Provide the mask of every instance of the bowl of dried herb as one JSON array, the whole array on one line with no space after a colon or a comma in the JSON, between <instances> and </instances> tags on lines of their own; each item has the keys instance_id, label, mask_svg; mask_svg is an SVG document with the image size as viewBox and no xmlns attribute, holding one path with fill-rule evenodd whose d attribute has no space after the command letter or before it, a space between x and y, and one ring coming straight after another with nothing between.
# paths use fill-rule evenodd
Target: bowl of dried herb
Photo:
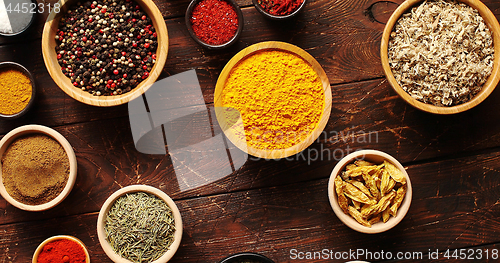
<instances>
[{"instance_id":1,"label":"bowl of dried herb","mask_svg":"<svg viewBox=\"0 0 500 263\"><path fill-rule=\"evenodd\" d=\"M77 172L77 162L75 154L69 142L58 132L48 127L37 125L27 125L12 130L0 140L0 193L7 202L20 209L28 211L42 211L47 210L61 203L69 194L75 184Z\"/></svg>"},{"instance_id":2,"label":"bowl of dried herb","mask_svg":"<svg viewBox=\"0 0 500 263\"><path fill-rule=\"evenodd\" d=\"M407 0L396 9L386 24L382 37L381 48L381 58L383 69L389 83L399 96L411 105L423 111L436 114L452 114L462 112L477 106L490 95L500 80L500 26L495 16L480 0L465 0L453 1L443 0L435 1Z\"/></svg>"},{"instance_id":3,"label":"bowl of dried herb","mask_svg":"<svg viewBox=\"0 0 500 263\"><path fill-rule=\"evenodd\" d=\"M350 228L359 232L371 234L384 232L394 227L402 221L409 209L412 198L412 187L410 179L404 167L393 157L386 153L375 150L360 150L352 153L343 158L334 168L329 179L328 192L330 203L334 212L339 219Z\"/></svg>"},{"instance_id":4,"label":"bowl of dried herb","mask_svg":"<svg viewBox=\"0 0 500 263\"><path fill-rule=\"evenodd\" d=\"M181 215L174 201L162 191L151 186L143 185L133 185L122 188L111 195L103 205L99 213L97 224L97 231L100 244L106 254L112 261L120 263L138 262L151 263L161 263L168 262L173 256L179 247L182 236L182 222Z\"/></svg>"},{"instance_id":5,"label":"bowl of dried herb","mask_svg":"<svg viewBox=\"0 0 500 263\"><path fill-rule=\"evenodd\" d=\"M164 18L155 3L151 0L102 0L90 1L62 0L58 3L60 8L53 10L48 17L43 30L42 41L42 52L45 65L54 82L68 95L76 100L89 105L104 107L124 104L140 96L150 88L161 74L167 58L169 38Z\"/></svg>"}]
</instances>

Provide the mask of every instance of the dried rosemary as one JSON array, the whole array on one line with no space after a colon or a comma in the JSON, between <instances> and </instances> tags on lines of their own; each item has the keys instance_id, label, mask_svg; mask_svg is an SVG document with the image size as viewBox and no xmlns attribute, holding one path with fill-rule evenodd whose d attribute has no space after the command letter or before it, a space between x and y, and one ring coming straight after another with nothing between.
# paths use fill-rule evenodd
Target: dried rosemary
<instances>
[{"instance_id":1,"label":"dried rosemary","mask_svg":"<svg viewBox=\"0 0 500 263\"><path fill-rule=\"evenodd\" d=\"M427 0L412 9L398 20L390 37L388 53L390 66L395 77L400 86L415 99L438 106L454 106L471 100L480 90L491 74L493 66L494 52L492 34L477 10L465 4L454 1L436 0Z\"/></svg>"},{"instance_id":2,"label":"dried rosemary","mask_svg":"<svg viewBox=\"0 0 500 263\"><path fill-rule=\"evenodd\" d=\"M170 208L165 202L154 195L142 192L137 192L124 195L117 199L107 214L105 225L105 230L107 239L115 252L124 258L134 262L151 262L158 259L168 250L174 239L175 226L172 212Z\"/></svg>"}]
</instances>

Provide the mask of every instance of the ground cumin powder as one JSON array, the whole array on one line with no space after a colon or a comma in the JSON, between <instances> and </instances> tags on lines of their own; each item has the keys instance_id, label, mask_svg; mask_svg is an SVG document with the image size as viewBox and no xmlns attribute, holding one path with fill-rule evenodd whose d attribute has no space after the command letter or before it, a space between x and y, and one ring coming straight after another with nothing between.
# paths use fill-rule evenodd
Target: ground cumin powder
<instances>
[{"instance_id":1,"label":"ground cumin powder","mask_svg":"<svg viewBox=\"0 0 500 263\"><path fill-rule=\"evenodd\" d=\"M322 82L310 64L297 55L282 50L268 50L256 52L238 63L231 71L222 92L222 106L237 109L241 115L245 133L238 136L245 137L248 145L258 149L283 149L293 146L309 136L319 122L324 105L324 95Z\"/></svg>"},{"instance_id":2,"label":"ground cumin powder","mask_svg":"<svg viewBox=\"0 0 500 263\"><path fill-rule=\"evenodd\" d=\"M21 112L28 104L31 98L32 94L32 85L30 79L23 73L17 70L13 69L2 69L0 72L0 114L8 115L12 115Z\"/></svg>"},{"instance_id":3,"label":"ground cumin powder","mask_svg":"<svg viewBox=\"0 0 500 263\"><path fill-rule=\"evenodd\" d=\"M7 149L3 155L1 160L2 164L2 175L3 183L9 195L19 202L30 205L37 205L49 202L58 196L64 188L67 182L69 175L69 159L63 147L55 140L48 136L40 134L32 134L15 139Z\"/></svg>"}]
</instances>

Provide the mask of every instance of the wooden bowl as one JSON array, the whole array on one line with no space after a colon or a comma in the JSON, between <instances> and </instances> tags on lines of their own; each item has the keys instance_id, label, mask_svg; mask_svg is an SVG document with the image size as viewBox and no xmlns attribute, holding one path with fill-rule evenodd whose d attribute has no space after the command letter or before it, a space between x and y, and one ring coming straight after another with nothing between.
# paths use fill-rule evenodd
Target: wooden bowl
<instances>
[{"instance_id":1,"label":"wooden bowl","mask_svg":"<svg viewBox=\"0 0 500 263\"><path fill-rule=\"evenodd\" d=\"M137 86L129 92L120 95L112 96L95 96L87 92L73 86L70 79L63 74L57 60L57 55L55 49L56 45L55 36L57 31L60 18L67 12L69 6L77 2L77 0L60 0L61 12L59 13L51 12L48 17L43 30L42 41L42 52L44 61L48 71L55 83L67 94L76 100L86 104L103 107L119 105L126 103L136 98L146 92L157 79L161 73L166 62L168 50L168 34L166 25L162 15L152 0L134 0L148 15L152 19L153 25L157 33L158 48L156 52L157 58L148 78L144 80Z\"/></svg>"},{"instance_id":2,"label":"wooden bowl","mask_svg":"<svg viewBox=\"0 0 500 263\"><path fill-rule=\"evenodd\" d=\"M286 20L290 18L294 17L303 9L305 5L307 0L304 0L300 6L293 12L287 15L279 16L270 14L263 9L258 2L258 0L252 0L253 3L255 7L261 14L267 18L274 20Z\"/></svg>"},{"instance_id":3,"label":"wooden bowl","mask_svg":"<svg viewBox=\"0 0 500 263\"><path fill-rule=\"evenodd\" d=\"M15 69L21 72L30 79L32 90L32 92L30 100L24 109L17 113L10 115L0 114L0 118L9 119L15 119L20 117L26 114L33 105L35 100L36 93L36 89L35 80L32 74L23 66L17 63L13 62L3 62L1 63L0 64L0 69Z\"/></svg>"},{"instance_id":4,"label":"wooden bowl","mask_svg":"<svg viewBox=\"0 0 500 263\"><path fill-rule=\"evenodd\" d=\"M46 203L38 205L29 205L19 202L9 195L3 183L2 176L2 165L0 162L0 193L5 200L17 208L28 211L43 211L54 207L63 201L68 196L72 189L76 180L77 172L77 163L76 156L69 142L58 132L48 127L37 125L27 125L25 126L19 127L11 131L0 140L0 158L1 158L11 143L16 139L22 136L30 134L41 134L49 136L58 142L63 148L68 156L70 168L68 180L62 192L54 199Z\"/></svg>"},{"instance_id":5,"label":"wooden bowl","mask_svg":"<svg viewBox=\"0 0 500 263\"><path fill-rule=\"evenodd\" d=\"M40 244L35 251L34 255L32 259L32 263L37 263L39 254L41 253L44 246L49 243L53 241L59 240L63 240L65 239L73 241L79 244L82 248L86 256L86 263L90 263L90 256L86 247L84 243L80 240L79 239L72 236L64 235L57 235L59 236L54 236L47 239Z\"/></svg>"},{"instance_id":6,"label":"wooden bowl","mask_svg":"<svg viewBox=\"0 0 500 263\"><path fill-rule=\"evenodd\" d=\"M398 224L405 216L409 209L412 198L412 187L410 179L404 167L393 157L383 152L375 150L360 150L352 153L343 158L334 168L329 179L328 188L328 197L333 210L337 217L345 224L352 229L359 232L371 234L380 233L389 230ZM373 224L370 228L362 225L349 215L345 214L338 204L338 201L334 183L336 177L343 171L347 165L359 159L363 159L376 164L382 163L386 160L394 165L403 173L406 178L407 187L407 191L402 203L397 212L396 217L391 217L386 223L380 222Z\"/></svg>"},{"instance_id":7,"label":"wooden bowl","mask_svg":"<svg viewBox=\"0 0 500 263\"><path fill-rule=\"evenodd\" d=\"M235 55L226 65L219 76L218 80L216 84L214 99L214 104L216 108L216 116L220 125L223 129L225 134L233 144L243 151L259 158L274 159L284 158L300 152L305 149L314 142L322 132L328 122L331 110L331 106L332 100L330 83L326 74L319 63L312 56L302 49L294 45L282 42L272 41L255 44L244 49ZM254 53L263 50L280 50L292 53L300 57L309 63L318 75L323 85L324 99L324 104L322 116L314 130L302 141L288 148L284 149L267 150L259 149L246 144L248 143L240 138L230 129L228 129L224 116L220 109L224 108L222 104L222 91L231 71L238 63Z\"/></svg>"},{"instance_id":8,"label":"wooden bowl","mask_svg":"<svg viewBox=\"0 0 500 263\"><path fill-rule=\"evenodd\" d=\"M97 231L100 244L106 254L113 262L120 263L130 263L132 262L115 253L108 241L105 232L105 223L106 217L110 209L118 198L128 193L143 192L155 195L166 203L172 211L176 230L174 236L174 241L170 246L167 252L157 260L150 262L153 263L164 263L169 261L175 254L181 242L183 229L182 228L182 220L180 212L174 201L166 194L162 191L154 187L145 185L133 185L122 188L114 193L106 200L101 209L98 216L97 227Z\"/></svg>"},{"instance_id":9,"label":"wooden bowl","mask_svg":"<svg viewBox=\"0 0 500 263\"><path fill-rule=\"evenodd\" d=\"M413 98L404 90L401 87L396 80L390 68L388 57L388 47L390 35L396 23L401 16L416 5L420 4L424 0L407 0L396 9L389 19L383 32L381 44L381 59L384 72L391 86L401 98L414 107L423 111L436 114L453 114L463 112L476 106L488 97L497 85L500 79L500 25L492 12L479 0L458 0L476 9L477 9L492 33L494 45L494 63L492 72L490 76L480 92L473 98L469 101L452 107L440 107L424 103Z\"/></svg>"},{"instance_id":10,"label":"wooden bowl","mask_svg":"<svg viewBox=\"0 0 500 263\"><path fill-rule=\"evenodd\" d=\"M242 32L243 31L244 21L243 13L237 3L233 0L223 0L228 2L234 9L237 15L238 19L238 28L235 34L232 39L225 43L220 45L212 45L204 42L194 33L190 19L192 15L193 8L202 0L192 0L189 5L186 11L185 17L185 21L188 31L193 39L199 44L208 49L223 49L228 47L236 43Z\"/></svg>"}]
</instances>

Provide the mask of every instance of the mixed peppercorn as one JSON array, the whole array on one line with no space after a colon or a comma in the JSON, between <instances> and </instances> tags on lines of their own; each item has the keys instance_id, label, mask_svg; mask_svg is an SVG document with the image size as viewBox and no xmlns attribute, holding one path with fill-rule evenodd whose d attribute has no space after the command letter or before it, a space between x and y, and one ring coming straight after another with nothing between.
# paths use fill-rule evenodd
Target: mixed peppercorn
<instances>
[{"instance_id":1,"label":"mixed peppercorn","mask_svg":"<svg viewBox=\"0 0 500 263\"><path fill-rule=\"evenodd\" d=\"M63 73L70 78L74 86L97 96L119 95L128 92L134 88L143 80L147 78L156 61L157 34L151 20L138 4L131 0L100 0L91 2L78 3L70 9L60 21L56 36L56 46L57 58Z\"/></svg>"}]
</instances>

